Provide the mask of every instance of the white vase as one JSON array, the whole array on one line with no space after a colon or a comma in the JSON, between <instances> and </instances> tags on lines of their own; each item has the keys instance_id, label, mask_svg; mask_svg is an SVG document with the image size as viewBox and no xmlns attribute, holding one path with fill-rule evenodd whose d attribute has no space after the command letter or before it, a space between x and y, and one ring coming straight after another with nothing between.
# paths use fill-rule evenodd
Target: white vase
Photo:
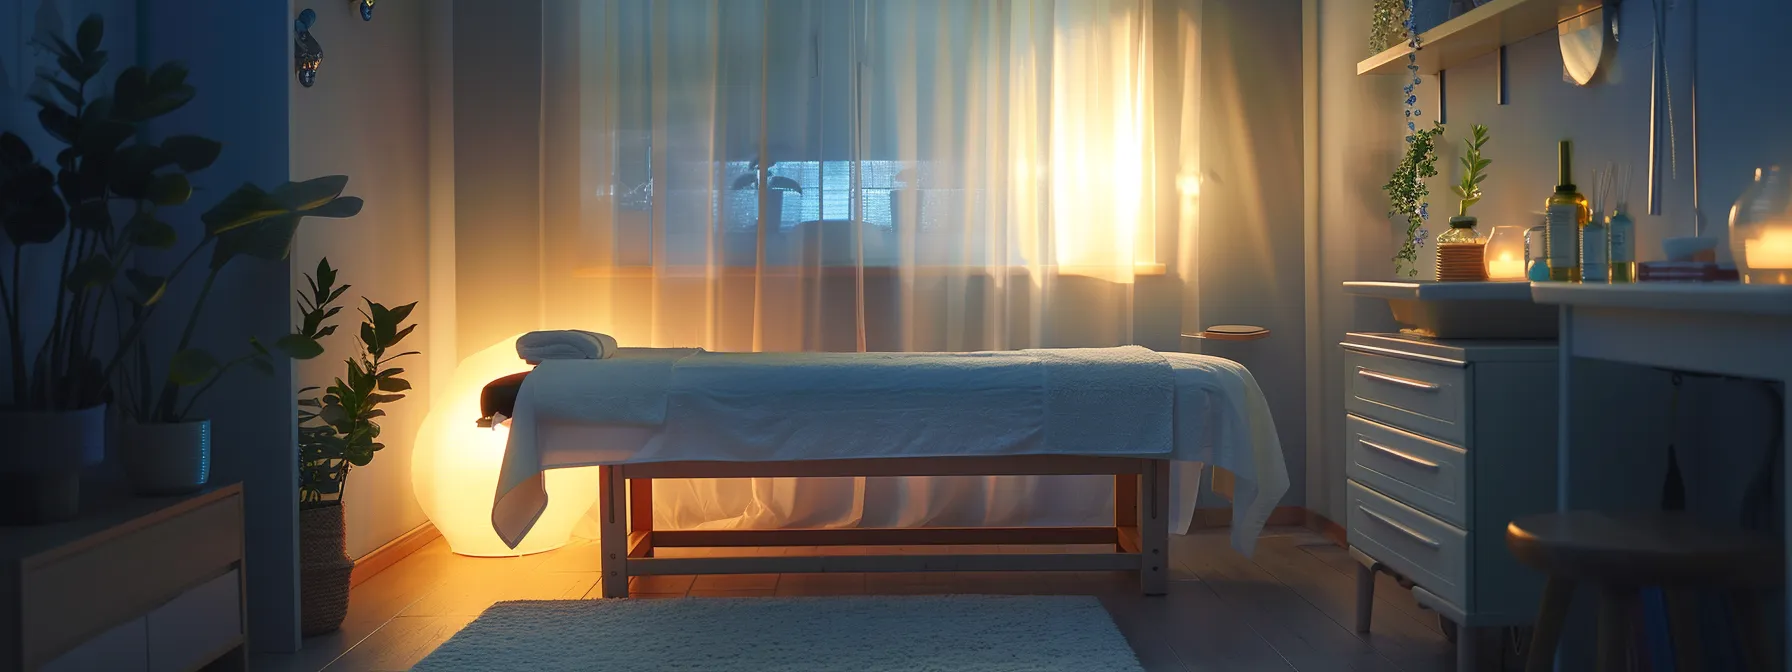
<instances>
[{"instance_id":1,"label":"white vase","mask_svg":"<svg viewBox=\"0 0 1792 672\"><path fill-rule=\"evenodd\" d=\"M211 461L211 426L209 420L173 423L126 423L118 429L122 455L128 477L134 490L140 495L170 495L190 493L203 488L209 480Z\"/></svg>"},{"instance_id":2,"label":"white vase","mask_svg":"<svg viewBox=\"0 0 1792 672\"><path fill-rule=\"evenodd\" d=\"M79 513L81 472L84 466L104 456L106 406L102 404L84 409L68 411L32 411L0 410L0 431L7 435L7 450L0 450L0 524L42 524L72 519Z\"/></svg>"}]
</instances>

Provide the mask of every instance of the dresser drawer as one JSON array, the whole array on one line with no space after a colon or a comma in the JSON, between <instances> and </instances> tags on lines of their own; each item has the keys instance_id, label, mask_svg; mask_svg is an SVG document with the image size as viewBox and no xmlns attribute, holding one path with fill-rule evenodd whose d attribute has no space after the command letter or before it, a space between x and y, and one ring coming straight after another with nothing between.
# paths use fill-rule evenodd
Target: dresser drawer
<instances>
[{"instance_id":1,"label":"dresser drawer","mask_svg":"<svg viewBox=\"0 0 1792 672\"><path fill-rule=\"evenodd\" d=\"M1347 534L1350 544L1435 594L1465 608L1472 608L1467 599L1467 537L1463 530L1393 500L1354 481L1349 481L1347 495Z\"/></svg>"},{"instance_id":2,"label":"dresser drawer","mask_svg":"<svg viewBox=\"0 0 1792 672\"><path fill-rule=\"evenodd\" d=\"M1378 355L1346 350L1347 399L1346 409L1361 416L1462 446L1466 441L1467 396L1467 368Z\"/></svg>"},{"instance_id":3,"label":"dresser drawer","mask_svg":"<svg viewBox=\"0 0 1792 672\"><path fill-rule=\"evenodd\" d=\"M177 672L198 669L241 642L244 634L241 595L241 575L237 569L232 570L185 593L153 611L147 617L149 672Z\"/></svg>"},{"instance_id":4,"label":"dresser drawer","mask_svg":"<svg viewBox=\"0 0 1792 672\"><path fill-rule=\"evenodd\" d=\"M1347 458L1347 476L1397 500L1460 527L1467 527L1466 480L1466 454L1461 448L1434 441L1350 413L1346 418L1345 451Z\"/></svg>"},{"instance_id":5,"label":"dresser drawer","mask_svg":"<svg viewBox=\"0 0 1792 672\"><path fill-rule=\"evenodd\" d=\"M84 642L43 665L37 672L92 672L98 670L109 672L148 672L148 643L145 618L136 618Z\"/></svg>"},{"instance_id":6,"label":"dresser drawer","mask_svg":"<svg viewBox=\"0 0 1792 672\"><path fill-rule=\"evenodd\" d=\"M242 556L242 495L234 494L96 543L85 543L33 559L22 570L19 604L23 617L20 628L27 666L45 661L106 630L145 613L229 570Z\"/></svg>"}]
</instances>

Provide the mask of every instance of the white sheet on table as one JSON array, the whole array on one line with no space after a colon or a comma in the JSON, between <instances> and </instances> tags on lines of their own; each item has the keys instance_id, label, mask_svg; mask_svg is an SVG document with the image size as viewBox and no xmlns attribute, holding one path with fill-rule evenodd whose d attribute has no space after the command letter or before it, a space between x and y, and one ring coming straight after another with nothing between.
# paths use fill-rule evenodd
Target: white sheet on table
<instances>
[{"instance_id":1,"label":"white sheet on table","mask_svg":"<svg viewBox=\"0 0 1792 672\"><path fill-rule=\"evenodd\" d=\"M1168 455L1172 448L1174 391L1171 367L1159 354L1134 346L1121 348L963 353L699 353L680 360L674 370L661 450L637 456L637 461L705 458L732 461L789 461L833 459L1041 454L1094 455Z\"/></svg>"},{"instance_id":2,"label":"white sheet on table","mask_svg":"<svg viewBox=\"0 0 1792 672\"><path fill-rule=\"evenodd\" d=\"M1170 459L1178 461L1176 478L1182 485L1172 496L1172 529L1186 534L1192 522L1194 490L1205 464L1227 468L1237 476L1231 533L1234 547L1248 555L1254 550L1255 539L1289 486L1285 463L1266 400L1250 372L1236 362L1202 355L1163 353L1163 358L1170 366L1176 391L1174 404L1175 430ZM596 423L582 416L592 414L564 403L538 405L537 400L562 398L579 392L560 388L582 386L576 376L551 375L538 378L540 371L589 362L547 362L530 376L520 392L502 469L493 521L501 537L519 541L547 502L539 474L545 469L639 462L736 459L700 447L667 442L667 432L656 426Z\"/></svg>"}]
</instances>

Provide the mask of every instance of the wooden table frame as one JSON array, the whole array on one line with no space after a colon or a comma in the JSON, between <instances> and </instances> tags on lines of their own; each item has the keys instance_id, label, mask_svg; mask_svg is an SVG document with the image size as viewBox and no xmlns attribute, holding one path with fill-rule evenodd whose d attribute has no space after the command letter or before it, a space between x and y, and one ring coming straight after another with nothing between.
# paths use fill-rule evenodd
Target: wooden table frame
<instances>
[{"instance_id":1,"label":"wooden table frame","mask_svg":"<svg viewBox=\"0 0 1792 672\"><path fill-rule=\"evenodd\" d=\"M1144 595L1163 595L1167 587L1169 514L1169 461L1154 459L1066 456L1005 456L995 457L904 458L779 462L673 462L617 465L600 467L601 572L604 598L627 598L629 577L657 575L836 572L999 571L1137 571ZM678 478L944 476L949 475L1112 475L1115 479L1115 514L1113 526L1091 527L950 528L876 528L658 531L653 529L652 479ZM877 555L811 555L756 557L654 557L655 547L704 547L965 545L975 544L1114 544L1115 553L1065 553Z\"/></svg>"}]
</instances>

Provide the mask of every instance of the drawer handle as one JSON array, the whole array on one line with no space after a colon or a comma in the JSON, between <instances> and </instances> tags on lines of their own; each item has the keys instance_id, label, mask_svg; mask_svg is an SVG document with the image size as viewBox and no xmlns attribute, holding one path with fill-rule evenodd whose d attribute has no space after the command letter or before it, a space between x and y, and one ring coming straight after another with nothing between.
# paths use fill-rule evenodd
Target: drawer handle
<instances>
[{"instance_id":1,"label":"drawer handle","mask_svg":"<svg viewBox=\"0 0 1792 672\"><path fill-rule=\"evenodd\" d=\"M1373 511L1359 505L1359 511L1389 527L1410 537L1421 544L1434 550L1441 548L1441 543L1409 527L1391 519L1382 514Z\"/></svg>"},{"instance_id":2,"label":"drawer handle","mask_svg":"<svg viewBox=\"0 0 1792 672\"><path fill-rule=\"evenodd\" d=\"M1439 391L1440 385L1383 373L1365 368L1359 367L1357 372L1359 376L1412 389L1430 392Z\"/></svg>"},{"instance_id":3,"label":"drawer handle","mask_svg":"<svg viewBox=\"0 0 1792 672\"><path fill-rule=\"evenodd\" d=\"M1440 464L1425 460L1401 451L1364 439L1359 438L1359 444L1365 447L1385 454L1396 459L1430 471L1438 471Z\"/></svg>"}]
</instances>

